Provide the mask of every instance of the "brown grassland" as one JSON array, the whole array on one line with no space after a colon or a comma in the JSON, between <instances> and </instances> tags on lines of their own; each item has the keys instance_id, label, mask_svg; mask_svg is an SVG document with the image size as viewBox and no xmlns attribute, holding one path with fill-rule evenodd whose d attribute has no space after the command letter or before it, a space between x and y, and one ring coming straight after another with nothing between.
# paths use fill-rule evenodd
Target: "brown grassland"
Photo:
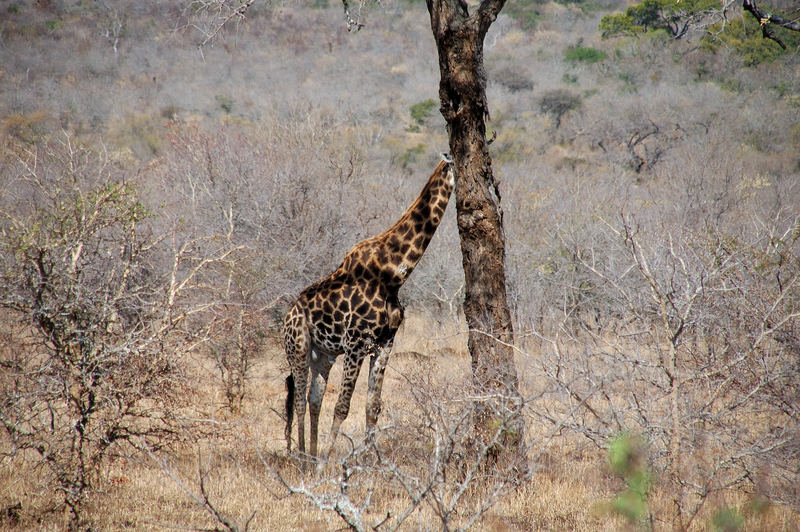
<instances>
[{"instance_id":1,"label":"brown grassland","mask_svg":"<svg viewBox=\"0 0 800 532\"><path fill-rule=\"evenodd\" d=\"M113 457L103 469L101 487L92 497L87 509L97 530L126 530L217 529L221 523L196 499L201 493L200 478L204 481L209 498L219 511L243 524L249 518L251 530L341 530L343 522L332 512L323 510L301 495L289 495L272 476L276 471L292 484L311 481L286 454L281 410L285 394L283 382L287 369L281 348L270 345L252 373L253 384L238 416L225 409L225 397L215 377L215 370L205 359L192 359L193 414L212 423L212 430L195 440L189 436L158 462L144 455ZM622 488L621 479L610 470L606 451L576 436L554 438L548 429L531 424L527 435L536 468L529 479L499 502L474 525L476 529L492 531L535 530L582 530L591 531L628 529L632 526L609 509L612 499ZM427 382L415 382L446 400L445 386L467 387L469 360L465 345L466 333L455 321L431 329L432 317L411 313L398 335L395 354L389 366L385 388L385 423L418 424L419 406L409 392L409 380L429 375ZM20 501L23 511L6 515L5 525L23 529L60 530L68 526L69 516L65 511L47 512L53 502L47 491L52 488L41 468L20 455L12 468L2 468L3 500ZM752 495L731 493L709 503L694 530L717 530L713 520L716 502L741 508L748 515L745 530L797 530L798 513L778 504L751 511ZM378 486L368 477L353 479L357 499L365 490L375 490L367 518L379 523L384 516L401 513L409 503L405 491L389 482ZM356 439L364 432L362 416L366 394L366 377L360 376L350 416L342 429ZM424 505L399 528L403 530L439 530L437 515ZM414 439L409 433L378 445L399 448L398 455L429 452L430 443ZM321 419L329 422L340 375L338 364L333 370ZM519 351L517 361L524 387L532 372L525 371L536 351ZM652 513L669 515L669 505L656 488L651 496ZM461 510L468 516L471 508L468 502ZM481 500L480 486L471 497ZM323 449L328 432L322 428Z\"/></svg>"},{"instance_id":2,"label":"brown grassland","mask_svg":"<svg viewBox=\"0 0 800 532\"><path fill-rule=\"evenodd\" d=\"M364 29L348 35L337 2L254 2L243 19L230 15L230 2L154 0L0 2L0 7L0 530L477 530L498 531L551 530L800 530L800 58L796 44L785 53L745 38L756 31L737 18L733 33L671 39L663 29L603 39L597 29L602 16L629 8L631 0L509 0L486 38L490 147L505 215L507 286L514 321L527 470L483 462L495 449L481 448L471 434L471 370L462 309L464 281L454 209L450 207L424 257L400 294L407 309L387 371L375 448L364 443L365 369L331 462L303 471L304 459L286 452L284 411L286 363L280 340L282 315L302 289L332 271L352 244L386 229L413 199L448 143L438 110L438 69L425 5L401 0L363 7ZM319 447L325 450L342 368L334 366L322 407ZM512 431L498 412L497 434Z\"/></svg>"}]
</instances>

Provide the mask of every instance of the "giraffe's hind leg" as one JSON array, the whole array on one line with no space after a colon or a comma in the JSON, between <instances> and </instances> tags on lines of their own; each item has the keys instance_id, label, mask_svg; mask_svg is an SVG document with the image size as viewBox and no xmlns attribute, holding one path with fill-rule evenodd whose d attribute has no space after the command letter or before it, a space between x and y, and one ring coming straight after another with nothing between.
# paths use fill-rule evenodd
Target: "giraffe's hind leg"
<instances>
[{"instance_id":1,"label":"giraffe's hind leg","mask_svg":"<svg viewBox=\"0 0 800 532\"><path fill-rule=\"evenodd\" d=\"M287 379L288 396L287 401L287 425L286 430L287 450L291 450L291 430L292 418L289 411L290 406L288 399L293 399L292 404L297 423L298 447L301 454L305 452L305 446L304 421L306 405L306 396L309 368L309 357L311 346L308 328L303 313L294 307L287 315L284 325L284 340L287 359L291 372L291 382Z\"/></svg>"},{"instance_id":2,"label":"giraffe's hind leg","mask_svg":"<svg viewBox=\"0 0 800 532\"><path fill-rule=\"evenodd\" d=\"M294 407L297 423L298 450L301 454L305 454L305 423L306 397L308 374L307 370L297 373L293 370L295 388L294 397Z\"/></svg>"}]
</instances>

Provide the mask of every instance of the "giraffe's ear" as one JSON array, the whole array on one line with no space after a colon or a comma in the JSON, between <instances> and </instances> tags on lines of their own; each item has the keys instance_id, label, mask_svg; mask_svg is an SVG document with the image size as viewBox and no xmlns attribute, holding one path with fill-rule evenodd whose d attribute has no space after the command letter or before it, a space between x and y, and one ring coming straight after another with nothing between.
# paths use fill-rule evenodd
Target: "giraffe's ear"
<instances>
[{"instance_id":1,"label":"giraffe's ear","mask_svg":"<svg viewBox=\"0 0 800 532\"><path fill-rule=\"evenodd\" d=\"M440 155L443 161L448 164L452 164L454 161L452 157L449 154L445 153L440 153Z\"/></svg>"}]
</instances>

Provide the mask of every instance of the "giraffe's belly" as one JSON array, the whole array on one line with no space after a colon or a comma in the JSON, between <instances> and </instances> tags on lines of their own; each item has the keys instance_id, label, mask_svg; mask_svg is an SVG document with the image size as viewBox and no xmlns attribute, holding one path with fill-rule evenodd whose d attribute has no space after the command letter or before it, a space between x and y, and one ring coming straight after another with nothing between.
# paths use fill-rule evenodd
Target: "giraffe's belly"
<instances>
[{"instance_id":1,"label":"giraffe's belly","mask_svg":"<svg viewBox=\"0 0 800 532\"><path fill-rule=\"evenodd\" d=\"M334 358L344 353L345 349L340 340L335 338L331 338L323 334L312 334L312 357L320 355Z\"/></svg>"}]
</instances>

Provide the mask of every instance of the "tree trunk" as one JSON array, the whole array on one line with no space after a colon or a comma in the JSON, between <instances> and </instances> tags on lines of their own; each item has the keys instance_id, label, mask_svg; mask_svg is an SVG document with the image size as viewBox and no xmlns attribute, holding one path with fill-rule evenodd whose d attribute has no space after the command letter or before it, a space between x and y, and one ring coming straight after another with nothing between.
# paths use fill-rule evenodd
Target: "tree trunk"
<instances>
[{"instance_id":1,"label":"tree trunk","mask_svg":"<svg viewBox=\"0 0 800 532\"><path fill-rule=\"evenodd\" d=\"M486 81L483 59L483 38L506 0L484 0L471 17L466 4L458 0L427 0L433 34L437 45L441 77L440 90L441 111L447 123L451 152L456 162L456 208L465 277L465 296L464 309L469 331L468 344L472 360L473 381L477 394L483 397L475 403L475 431L487 442L498 439L493 452L510 452L518 458L522 450L521 400L513 354L513 327L506 296L505 275L505 244L500 194L493 177L491 159L488 152L485 126L488 110L485 91Z\"/></svg>"}]
</instances>

